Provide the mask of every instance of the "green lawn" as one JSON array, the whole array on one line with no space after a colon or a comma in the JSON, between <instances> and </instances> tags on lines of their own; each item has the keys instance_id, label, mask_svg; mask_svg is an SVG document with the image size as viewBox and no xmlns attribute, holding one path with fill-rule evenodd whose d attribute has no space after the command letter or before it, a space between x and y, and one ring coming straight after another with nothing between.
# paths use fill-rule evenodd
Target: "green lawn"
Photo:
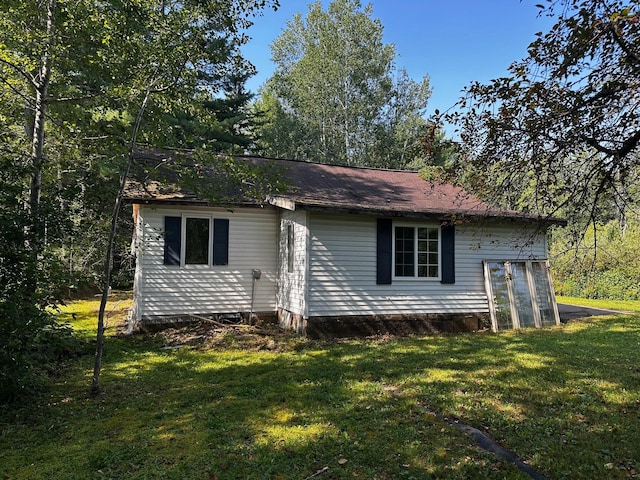
<instances>
[{"instance_id":1,"label":"green lawn","mask_svg":"<svg viewBox=\"0 0 640 480\"><path fill-rule=\"evenodd\" d=\"M89 396L92 356L70 360L62 376L52 379L51 389L30 404L0 409L0 479L336 479L407 479L528 478L515 467L478 448L469 437L443 420L447 416L482 430L550 479L640 477L640 315L599 317L542 330L327 342L310 341L271 332L261 341L231 332L204 347L163 348L161 337L118 336L116 327L126 302L117 305L109 322L102 381L106 392L96 399ZM64 319L76 313L75 325L83 342L92 335L96 303L76 302L66 308Z\"/></svg>"},{"instance_id":2,"label":"green lawn","mask_svg":"<svg viewBox=\"0 0 640 480\"><path fill-rule=\"evenodd\" d=\"M558 303L563 303L588 307L592 307L606 309L633 312L640 312L640 300L610 300L588 299L573 297L557 296Z\"/></svg>"}]
</instances>

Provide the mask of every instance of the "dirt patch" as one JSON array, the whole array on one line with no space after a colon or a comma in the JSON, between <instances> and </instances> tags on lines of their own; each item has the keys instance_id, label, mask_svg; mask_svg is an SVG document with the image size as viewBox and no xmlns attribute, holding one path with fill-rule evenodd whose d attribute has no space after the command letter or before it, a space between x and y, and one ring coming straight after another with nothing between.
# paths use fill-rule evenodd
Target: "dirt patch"
<instances>
[{"instance_id":1,"label":"dirt patch","mask_svg":"<svg viewBox=\"0 0 640 480\"><path fill-rule=\"evenodd\" d=\"M480 330L486 323L483 314L417 314L411 315L397 314L395 315L362 315L331 317L314 317L307 320L306 335L311 338L319 339L354 338L367 338L383 336L401 336L450 333L474 332Z\"/></svg>"},{"instance_id":2,"label":"dirt patch","mask_svg":"<svg viewBox=\"0 0 640 480\"><path fill-rule=\"evenodd\" d=\"M161 339L164 348L173 348L188 347L202 349L219 349L236 348L244 350L289 351L298 349L307 343L306 339L290 332L284 331L273 325L253 326L241 324L231 325L223 325L200 320L181 327L165 329L154 334L155 338Z\"/></svg>"}]
</instances>

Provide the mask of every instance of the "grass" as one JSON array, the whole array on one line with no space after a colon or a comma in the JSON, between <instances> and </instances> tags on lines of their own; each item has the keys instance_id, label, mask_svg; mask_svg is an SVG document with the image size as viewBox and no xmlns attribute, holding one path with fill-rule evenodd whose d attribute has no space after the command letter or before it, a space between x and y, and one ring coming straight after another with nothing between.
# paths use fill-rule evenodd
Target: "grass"
<instances>
[{"instance_id":1,"label":"grass","mask_svg":"<svg viewBox=\"0 0 640 480\"><path fill-rule=\"evenodd\" d=\"M127 305L125 300L115 310L109 322L102 378L105 393L95 399L88 395L93 360L89 355L69 361L62 375L52 379L51 388L29 404L9 406L0 411L0 479L54 478L59 479L333 479L528 478L513 466L480 449L466 436L443 420L444 416L481 429L551 479L640 477L640 315L597 317L543 330L327 342L314 342L272 332L268 342L243 342L243 335L230 332L212 347L163 348L162 336L117 336L117 323ZM92 338L97 302L75 302L61 316L72 321L82 340Z\"/></svg>"},{"instance_id":2,"label":"grass","mask_svg":"<svg viewBox=\"0 0 640 480\"><path fill-rule=\"evenodd\" d=\"M563 303L588 307L592 307L611 310L617 310L629 312L640 312L640 300L612 300L592 299L588 299L573 297L561 296L557 296L558 303Z\"/></svg>"}]
</instances>

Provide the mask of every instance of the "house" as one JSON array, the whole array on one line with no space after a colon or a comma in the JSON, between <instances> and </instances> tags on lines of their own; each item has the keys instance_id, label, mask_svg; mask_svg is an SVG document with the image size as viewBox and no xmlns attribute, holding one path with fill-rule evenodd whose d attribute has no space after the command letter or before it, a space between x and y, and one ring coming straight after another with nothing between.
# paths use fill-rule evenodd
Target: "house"
<instances>
[{"instance_id":1,"label":"house","mask_svg":"<svg viewBox=\"0 0 640 480\"><path fill-rule=\"evenodd\" d=\"M415 172L338 166L250 157L236 157L236 164L273 167L285 186L260 198L240 197L232 204L208 201L165 180L135 179L129 182L126 199L133 204L135 224L134 247L136 258L132 325L137 328L180 319L210 316L250 320L276 318L281 326L310 336L474 330L489 322L493 329L557 324L558 316L548 271L547 227L564 222L492 207L457 186L427 182ZM155 168L171 162L172 153L149 152L140 155L139 163ZM218 189L236 190L243 188L224 179ZM220 174L209 176L204 172L202 182L220 181Z\"/></svg>"}]
</instances>

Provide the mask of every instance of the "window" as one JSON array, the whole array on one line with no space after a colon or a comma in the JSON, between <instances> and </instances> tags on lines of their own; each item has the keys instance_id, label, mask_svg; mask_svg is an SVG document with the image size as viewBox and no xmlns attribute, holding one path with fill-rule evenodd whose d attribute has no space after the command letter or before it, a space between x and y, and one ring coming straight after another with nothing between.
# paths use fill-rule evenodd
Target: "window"
<instances>
[{"instance_id":1,"label":"window","mask_svg":"<svg viewBox=\"0 0 640 480\"><path fill-rule=\"evenodd\" d=\"M394 227L394 272L396 277L431 278L438 279L440 275L439 260L440 229L436 227L399 225Z\"/></svg>"},{"instance_id":2,"label":"window","mask_svg":"<svg viewBox=\"0 0 640 480\"><path fill-rule=\"evenodd\" d=\"M295 242L294 235L294 228L293 224L287 224L287 271L290 273L294 271L294 248Z\"/></svg>"},{"instance_id":3,"label":"window","mask_svg":"<svg viewBox=\"0 0 640 480\"><path fill-rule=\"evenodd\" d=\"M207 216L185 216L181 217L165 216L164 245L164 265L228 265L229 219L218 219Z\"/></svg>"},{"instance_id":4,"label":"window","mask_svg":"<svg viewBox=\"0 0 640 480\"><path fill-rule=\"evenodd\" d=\"M455 261L456 241L456 229L455 224L443 223L440 227L405 223L395 223L391 218L378 218L376 222L376 285L389 285L393 283L393 279L422 278L430 280L439 279L442 284L455 284L456 265Z\"/></svg>"},{"instance_id":5,"label":"window","mask_svg":"<svg viewBox=\"0 0 640 480\"><path fill-rule=\"evenodd\" d=\"M209 264L210 226L210 222L209 218L187 217L185 231L185 247L184 264L188 264L205 265Z\"/></svg>"}]
</instances>

